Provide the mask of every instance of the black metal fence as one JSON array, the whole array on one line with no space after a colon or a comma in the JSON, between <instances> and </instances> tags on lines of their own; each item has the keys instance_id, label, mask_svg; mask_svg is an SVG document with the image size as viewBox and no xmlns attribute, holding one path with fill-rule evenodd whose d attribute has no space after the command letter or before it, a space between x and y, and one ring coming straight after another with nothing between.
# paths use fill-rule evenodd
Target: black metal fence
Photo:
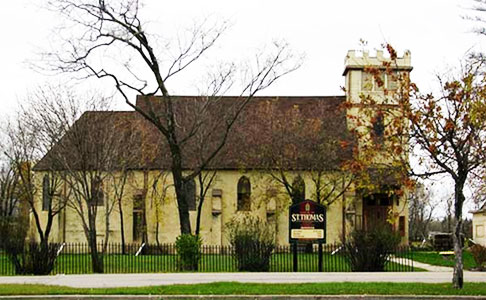
<instances>
[{"instance_id":1,"label":"black metal fence","mask_svg":"<svg viewBox=\"0 0 486 300\"><path fill-rule=\"evenodd\" d=\"M143 244L129 244L124 247L120 244L110 243L105 249L101 243L97 249L102 251L104 273L142 273L165 272L178 272L178 258L174 244L149 245ZM92 273L91 257L88 245L84 243L70 243L66 244L59 244L58 254L54 268L51 274L87 274ZM198 272L238 272L238 263L234 255L234 249L229 246L220 246L202 245L201 250L201 256L198 266ZM351 268L345 256L341 245L333 244L325 244L322 250L322 272L350 272ZM271 255L269 268L269 272L292 272L294 268L294 256L291 245L287 246L276 246ZM317 245L309 246L302 245L298 247L297 260L297 272L319 272L319 253ZM384 271L401 272L413 271L412 252L409 247L399 247L392 256L391 254ZM16 275L14 266L6 253L0 250L0 275Z\"/></svg>"}]
</instances>

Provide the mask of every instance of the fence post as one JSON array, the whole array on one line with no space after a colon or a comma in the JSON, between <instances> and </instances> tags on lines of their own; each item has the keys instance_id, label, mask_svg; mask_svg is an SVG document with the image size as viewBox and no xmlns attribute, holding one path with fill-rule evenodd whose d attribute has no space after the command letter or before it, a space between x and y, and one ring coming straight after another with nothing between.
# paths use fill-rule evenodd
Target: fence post
<instances>
[{"instance_id":1,"label":"fence post","mask_svg":"<svg viewBox=\"0 0 486 300\"><path fill-rule=\"evenodd\" d=\"M410 255L411 267L413 273L414 271L414 266L413 255L413 251L412 247L409 247Z\"/></svg>"},{"instance_id":2,"label":"fence post","mask_svg":"<svg viewBox=\"0 0 486 300\"><path fill-rule=\"evenodd\" d=\"M298 270L298 261L297 256L298 252L297 249L297 242L293 242L295 243L292 243L293 249L293 272L297 272Z\"/></svg>"},{"instance_id":3,"label":"fence post","mask_svg":"<svg viewBox=\"0 0 486 300\"><path fill-rule=\"evenodd\" d=\"M318 272L323 272L323 249L322 242L319 242L318 245Z\"/></svg>"}]
</instances>

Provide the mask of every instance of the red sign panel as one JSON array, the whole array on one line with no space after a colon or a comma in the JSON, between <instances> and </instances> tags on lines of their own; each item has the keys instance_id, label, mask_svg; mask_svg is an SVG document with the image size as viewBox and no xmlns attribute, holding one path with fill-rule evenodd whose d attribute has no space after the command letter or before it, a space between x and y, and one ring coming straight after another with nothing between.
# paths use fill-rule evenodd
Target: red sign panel
<instances>
[{"instance_id":1,"label":"red sign panel","mask_svg":"<svg viewBox=\"0 0 486 300\"><path fill-rule=\"evenodd\" d=\"M312 241L325 243L326 239L326 208L322 205L310 200L306 200L290 206L289 213L289 242L306 241Z\"/></svg>"}]
</instances>

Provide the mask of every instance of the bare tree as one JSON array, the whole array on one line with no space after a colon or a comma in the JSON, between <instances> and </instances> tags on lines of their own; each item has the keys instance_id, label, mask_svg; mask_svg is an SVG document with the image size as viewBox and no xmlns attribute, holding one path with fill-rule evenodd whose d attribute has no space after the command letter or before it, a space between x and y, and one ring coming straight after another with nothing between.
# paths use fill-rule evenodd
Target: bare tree
<instances>
[{"instance_id":1,"label":"bare tree","mask_svg":"<svg viewBox=\"0 0 486 300\"><path fill-rule=\"evenodd\" d=\"M482 176L481 176L475 180L471 183L472 193L472 197L474 208L476 210L481 208L486 202L486 175Z\"/></svg>"},{"instance_id":2,"label":"bare tree","mask_svg":"<svg viewBox=\"0 0 486 300\"><path fill-rule=\"evenodd\" d=\"M181 233L191 233L188 209L188 197L185 186L210 164L224 146L235 121L255 94L271 85L282 76L298 68L300 61L294 62L286 44L275 44L275 51L267 56L257 55L254 67L238 68L233 62L225 65L210 76L206 97L201 97L190 103L182 103L172 96L168 87L169 81L198 62L215 44L226 29L226 25L212 27L208 29L201 25L197 25L191 30L187 39L180 38L174 43L167 42L160 48L161 38L149 34L139 16L140 5L138 0L115 1L98 0L94 1L53 0L49 2L49 8L58 12L66 18L69 30L60 51L46 53L46 58L56 70L63 72L81 72L87 76L111 79L119 93L126 103L153 125L161 134L160 144L166 144L170 154L170 168L177 198ZM190 166L185 161L185 151L190 147L194 137L203 127L208 134L208 149L200 163ZM243 83L238 97L227 103L220 96L232 88L237 73L243 73ZM144 105L136 105L128 96L133 92L145 96L159 95L159 98L145 98ZM108 55L117 66L100 63ZM220 114L212 113L216 108ZM191 122L182 121L188 118ZM188 169L192 172L183 172Z\"/></svg>"},{"instance_id":3,"label":"bare tree","mask_svg":"<svg viewBox=\"0 0 486 300\"><path fill-rule=\"evenodd\" d=\"M120 221L119 221L121 241L122 254L125 254L126 244L125 234L124 217L124 206L125 188L127 185L127 181L130 176L131 172L124 165L118 174L117 172L109 173L110 175L113 186L113 196L114 198L111 207L107 202L107 212L105 216L105 236L107 237L105 240L105 250L108 243L108 240L110 224L109 225L110 220L109 215L110 217L112 211L115 207L118 209L119 217Z\"/></svg>"},{"instance_id":4,"label":"bare tree","mask_svg":"<svg viewBox=\"0 0 486 300\"><path fill-rule=\"evenodd\" d=\"M145 153L145 159L148 154L153 152L145 150L151 146L146 145L140 137L140 133L137 129L141 127L139 119L129 115L125 115L115 121L112 128L108 129L114 131L109 134L109 142L114 144L113 151L113 155L116 155L116 163L109 163L110 167L105 170L106 175L107 187L106 194L114 197L105 203L105 235L103 251L105 252L108 245L110 234L110 217L116 209L119 215L119 222L122 248L122 252L125 253L126 243L124 217L124 208L127 200L126 193L126 189L129 184L130 180L133 176L133 167L139 165L141 157L138 154L140 150ZM124 147L123 152L116 147ZM110 135L119 135L118 138Z\"/></svg>"},{"instance_id":5,"label":"bare tree","mask_svg":"<svg viewBox=\"0 0 486 300\"><path fill-rule=\"evenodd\" d=\"M416 241L426 239L428 236L430 225L433 220L434 212L438 205L438 204L434 199L433 194L424 184L419 182L416 186L414 191L410 194L409 201L409 236L410 240Z\"/></svg>"},{"instance_id":6,"label":"bare tree","mask_svg":"<svg viewBox=\"0 0 486 300\"><path fill-rule=\"evenodd\" d=\"M101 209L104 209L106 235L104 239L109 239L109 217L119 199L124 182L123 175L119 178L113 174L127 171L125 165L132 156L128 136L133 128L128 113L105 111L109 106L109 100L95 93L90 98L80 96L72 91L54 90L42 93L47 97L37 97L35 104L36 113L32 113L29 120L34 128L39 128L47 135L52 134L56 138L50 151L40 160L35 169L40 172L48 172L60 181L66 188L66 192L59 195L65 205L74 211L80 219L90 250L93 272L103 272L103 266L102 257L99 252L97 234L99 229L97 225ZM116 193L109 192L114 185ZM81 99L85 100L84 104Z\"/></svg>"},{"instance_id":7,"label":"bare tree","mask_svg":"<svg viewBox=\"0 0 486 300\"><path fill-rule=\"evenodd\" d=\"M21 109L15 120L9 123L6 129L6 140L4 148L4 153L8 161L6 165L10 169L6 174L14 175L11 179L15 181L15 189L9 191L11 197L15 197L17 212L25 228L18 228L19 234L15 236L21 241L16 249L11 249L19 253L12 253L12 258L20 273L48 274L52 270L57 249L55 245L49 245L51 231L55 218L66 204L58 196L61 183L58 177L48 173L41 180L35 179L32 167L47 151L46 143L53 144L52 136L41 129L38 124L32 121L37 108L34 105L30 106L32 99L39 97L43 94L39 91L31 93L26 97L26 102L31 102ZM36 235L29 245L25 245L25 241L28 227L28 217L29 211L32 216L34 227L32 232ZM25 247L28 247L34 261L27 261L16 256L22 256ZM42 202L41 206L36 200L36 194L41 194ZM39 246L33 245L35 241L39 241ZM43 220L40 215L46 215ZM5 187L9 187L8 183Z\"/></svg>"},{"instance_id":8,"label":"bare tree","mask_svg":"<svg viewBox=\"0 0 486 300\"><path fill-rule=\"evenodd\" d=\"M23 242L26 234L27 224L22 224L22 216L20 212L20 208L19 189L18 190L19 180L18 175L14 166L13 166L9 160L1 162L0 173L0 249L4 250L14 246L11 244L16 244L22 247L24 243ZM18 232L14 236L10 232Z\"/></svg>"},{"instance_id":9,"label":"bare tree","mask_svg":"<svg viewBox=\"0 0 486 300\"><path fill-rule=\"evenodd\" d=\"M28 205L34 220L35 227L41 246L47 248L54 219L60 212L64 208L65 204L57 195L61 187L61 183L58 177L52 174L47 175L41 180L42 185L36 184L32 168L34 163L40 159L40 155L45 152L41 130L36 126L32 126L31 119L31 114L35 107L24 108L19 115L17 122L11 125L9 131L9 136L11 143L11 147L8 152L9 157L14 165L19 179L19 192L22 196L21 199ZM36 194L41 192L43 201L41 208L36 202ZM46 211L46 219L44 225L40 218L41 211Z\"/></svg>"},{"instance_id":10,"label":"bare tree","mask_svg":"<svg viewBox=\"0 0 486 300\"><path fill-rule=\"evenodd\" d=\"M446 208L445 209L446 215L444 218L445 227L444 225L443 227L446 232L450 232L454 231L452 230L454 219L453 220L454 210L454 197L448 197L445 204L446 204Z\"/></svg>"},{"instance_id":11,"label":"bare tree","mask_svg":"<svg viewBox=\"0 0 486 300\"><path fill-rule=\"evenodd\" d=\"M0 218L7 218L14 215L19 206L19 202L18 191L17 187L18 183L16 173L9 162L5 162L0 169Z\"/></svg>"}]
</instances>

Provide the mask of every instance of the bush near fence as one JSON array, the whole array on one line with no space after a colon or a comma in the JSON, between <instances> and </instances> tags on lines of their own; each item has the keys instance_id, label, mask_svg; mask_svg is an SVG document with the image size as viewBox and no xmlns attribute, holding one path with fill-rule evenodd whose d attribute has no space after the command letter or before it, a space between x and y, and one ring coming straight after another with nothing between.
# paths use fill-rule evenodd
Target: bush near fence
<instances>
[{"instance_id":1,"label":"bush near fence","mask_svg":"<svg viewBox=\"0 0 486 300\"><path fill-rule=\"evenodd\" d=\"M178 259L175 244L165 244L155 245L127 244L123 250L121 244L109 243L103 255L104 273L143 273L166 272L180 272L178 265ZM89 254L89 246L85 243L67 243L61 245L52 274L87 274L92 273L91 264L91 258ZM235 257L235 250L229 246L201 245L201 256L197 272L238 272L238 263ZM341 244L325 244L323 248L323 272L351 272L351 269L343 253ZM271 256L269 272L293 272L293 254L291 245L276 246ZM395 252L396 262L389 261L386 266L385 271L402 272L414 271L413 265L408 259L412 258L412 251L407 247L398 247ZM305 247L298 247L298 272L318 272L318 256L316 244L312 253L304 253ZM15 275L15 269L5 253L0 250L0 275ZM98 249L104 249L101 242Z\"/></svg>"}]
</instances>

